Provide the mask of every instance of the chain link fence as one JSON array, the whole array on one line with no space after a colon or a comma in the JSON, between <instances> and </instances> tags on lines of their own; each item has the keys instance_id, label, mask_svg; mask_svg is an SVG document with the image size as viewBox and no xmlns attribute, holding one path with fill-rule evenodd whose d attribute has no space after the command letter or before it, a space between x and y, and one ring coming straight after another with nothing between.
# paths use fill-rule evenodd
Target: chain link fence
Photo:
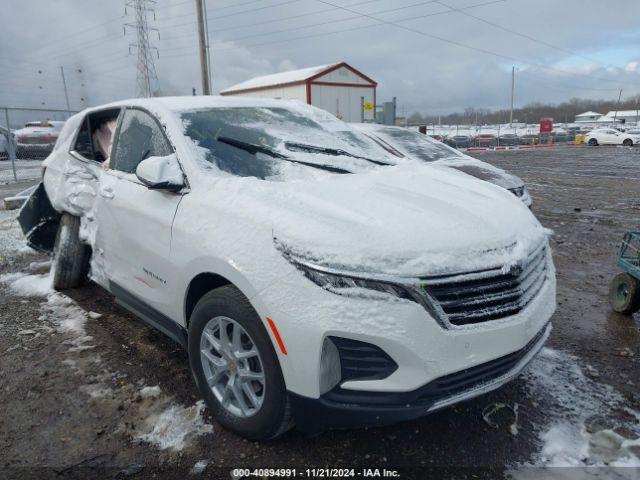
<instances>
[{"instance_id":1,"label":"chain link fence","mask_svg":"<svg viewBox=\"0 0 640 480\"><path fill-rule=\"evenodd\" d=\"M0 107L0 185L18 182L27 182L39 179L41 172L40 164L50 153L66 120L76 112L68 110L29 108Z\"/></svg>"}]
</instances>

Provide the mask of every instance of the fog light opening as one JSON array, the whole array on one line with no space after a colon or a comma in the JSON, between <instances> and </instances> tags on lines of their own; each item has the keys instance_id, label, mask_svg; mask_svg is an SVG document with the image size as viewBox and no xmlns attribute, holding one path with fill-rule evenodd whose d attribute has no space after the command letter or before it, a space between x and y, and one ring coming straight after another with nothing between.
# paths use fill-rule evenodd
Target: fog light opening
<instances>
[{"instance_id":1,"label":"fog light opening","mask_svg":"<svg viewBox=\"0 0 640 480\"><path fill-rule=\"evenodd\" d=\"M341 365L339 352L336 346L329 338L325 338L321 352L320 373L320 393L321 395L331 390L341 382Z\"/></svg>"}]
</instances>

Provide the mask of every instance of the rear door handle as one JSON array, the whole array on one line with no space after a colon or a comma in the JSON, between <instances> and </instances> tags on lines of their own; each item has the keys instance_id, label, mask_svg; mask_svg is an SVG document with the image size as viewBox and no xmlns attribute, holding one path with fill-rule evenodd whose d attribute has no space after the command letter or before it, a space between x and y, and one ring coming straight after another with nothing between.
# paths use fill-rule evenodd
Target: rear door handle
<instances>
[{"instance_id":1,"label":"rear door handle","mask_svg":"<svg viewBox=\"0 0 640 480\"><path fill-rule=\"evenodd\" d=\"M114 198L114 190L109 187L104 187L100 189L100 195L103 197L107 199L111 199Z\"/></svg>"}]
</instances>

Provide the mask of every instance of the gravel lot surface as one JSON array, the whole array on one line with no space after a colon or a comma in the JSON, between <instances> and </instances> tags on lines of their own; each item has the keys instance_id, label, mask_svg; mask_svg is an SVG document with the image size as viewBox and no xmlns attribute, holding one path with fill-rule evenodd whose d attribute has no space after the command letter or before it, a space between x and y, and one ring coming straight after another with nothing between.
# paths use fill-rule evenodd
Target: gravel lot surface
<instances>
[{"instance_id":1,"label":"gravel lot surface","mask_svg":"<svg viewBox=\"0 0 640 480\"><path fill-rule=\"evenodd\" d=\"M16 160L15 163L16 175L18 182L33 181L39 179L41 175L41 160ZM9 160L0 160L0 185L11 183L15 182L12 165Z\"/></svg>"},{"instance_id":2,"label":"gravel lot surface","mask_svg":"<svg viewBox=\"0 0 640 480\"><path fill-rule=\"evenodd\" d=\"M231 468L289 467L305 474L308 467L355 467L355 477L364 472L362 468L399 469L403 478L426 478L430 472L440 478L501 478L511 474L516 478L582 478L581 466L598 465L591 473L607 478L640 478L640 392L640 316L629 318L612 313L607 300L608 284L617 271L614 261L623 231L638 228L640 213L640 149L598 147L476 153L476 157L523 177L534 198L533 211L545 226L555 231L552 244L558 279L558 303L551 340L525 374L501 390L417 421L381 428L328 432L312 437L293 431L271 443L248 443L217 425L202 405L189 371L185 352L115 304L111 296L94 285L56 295L48 289L48 258L25 247L12 212L0 212L0 478L182 478L192 472L193 478L230 478Z\"/></svg>"}]
</instances>

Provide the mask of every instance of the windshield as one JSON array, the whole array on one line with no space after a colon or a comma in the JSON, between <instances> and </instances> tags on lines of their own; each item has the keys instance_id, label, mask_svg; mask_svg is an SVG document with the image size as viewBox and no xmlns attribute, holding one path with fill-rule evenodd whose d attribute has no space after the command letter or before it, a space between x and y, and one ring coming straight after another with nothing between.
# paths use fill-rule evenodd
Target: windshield
<instances>
[{"instance_id":1,"label":"windshield","mask_svg":"<svg viewBox=\"0 0 640 480\"><path fill-rule=\"evenodd\" d=\"M399 127L381 127L371 131L371 134L376 136L388 143L393 147L414 158L425 161L430 162L453 157L462 156L458 151L419 132Z\"/></svg>"},{"instance_id":2,"label":"windshield","mask_svg":"<svg viewBox=\"0 0 640 480\"><path fill-rule=\"evenodd\" d=\"M284 180L292 176L303 177L310 169L332 173L357 173L398 163L398 157L392 155L368 137L327 113L316 109L303 107L296 109L273 107L234 107L181 111L185 135L192 140L199 150L207 170L215 169L236 176L275 180Z\"/></svg>"}]
</instances>

